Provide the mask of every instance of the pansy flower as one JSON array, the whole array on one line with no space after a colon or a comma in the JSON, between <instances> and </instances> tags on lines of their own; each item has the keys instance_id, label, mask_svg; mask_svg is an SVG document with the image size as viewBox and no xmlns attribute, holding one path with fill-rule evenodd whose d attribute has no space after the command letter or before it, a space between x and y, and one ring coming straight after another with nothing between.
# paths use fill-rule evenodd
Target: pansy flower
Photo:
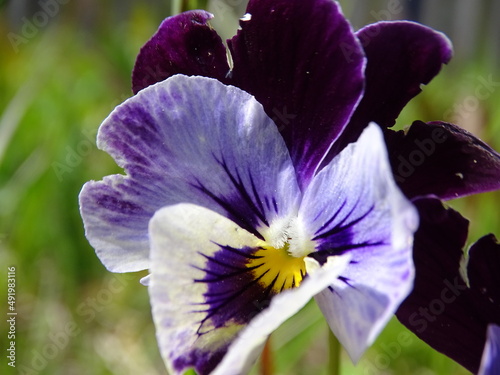
<instances>
[{"instance_id":1,"label":"pansy flower","mask_svg":"<svg viewBox=\"0 0 500 375\"><path fill-rule=\"evenodd\" d=\"M301 188L296 170L284 141L274 123L251 94L209 78L177 75L145 89L115 109L99 128L98 145L110 154L127 171L127 176L117 175L86 184L79 198L88 236L104 264L113 271L131 271L140 269L146 261L150 270L149 289L160 349L170 371L175 374L193 366L199 374L242 374L248 370L271 332L315 296L331 327L355 361L370 345L411 289L413 283L412 240L418 221L416 211L394 182L380 127L372 123L356 142L348 146ZM141 255L142 241L147 247Z\"/></svg>"},{"instance_id":2,"label":"pansy flower","mask_svg":"<svg viewBox=\"0 0 500 375\"><path fill-rule=\"evenodd\" d=\"M401 196L388 170L381 132L389 149L388 158L397 184L407 197L430 207L430 216L443 215L444 208L432 202L500 188L500 156L470 134L452 124L415 122L406 133L389 130L404 105L421 91L421 85L428 83L451 57L451 45L444 35L412 22L379 22L354 33L335 2L328 0L251 0L236 36L228 41L230 59L222 41L208 23L212 15L203 11L191 11L166 19L138 56L133 75L133 91L138 94L116 109L99 129L98 144L124 168L128 176L114 176L86 184L79 198L88 239L107 268L117 273L151 269L150 292L161 351L167 365L175 373L192 366L202 373L239 373L254 359L267 335L314 294L331 328L355 361L375 337L411 287L412 268L408 253L416 219L412 206ZM417 231L426 238L428 228Z\"/></svg>"}]
</instances>

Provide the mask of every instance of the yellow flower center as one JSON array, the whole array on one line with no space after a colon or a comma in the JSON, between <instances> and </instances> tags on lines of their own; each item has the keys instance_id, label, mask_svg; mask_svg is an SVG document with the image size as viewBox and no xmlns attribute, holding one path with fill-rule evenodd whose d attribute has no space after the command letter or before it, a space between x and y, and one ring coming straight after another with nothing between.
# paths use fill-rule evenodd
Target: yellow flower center
<instances>
[{"instance_id":1,"label":"yellow flower center","mask_svg":"<svg viewBox=\"0 0 500 375\"><path fill-rule=\"evenodd\" d=\"M247 264L247 268L252 268L252 272L255 278L259 280L259 284L265 288L271 287L273 292L278 293L286 289L298 287L305 276L306 272L304 260L304 257L295 257L289 254L288 250L289 246L287 242L282 248L277 249L270 246L261 246Z\"/></svg>"}]
</instances>

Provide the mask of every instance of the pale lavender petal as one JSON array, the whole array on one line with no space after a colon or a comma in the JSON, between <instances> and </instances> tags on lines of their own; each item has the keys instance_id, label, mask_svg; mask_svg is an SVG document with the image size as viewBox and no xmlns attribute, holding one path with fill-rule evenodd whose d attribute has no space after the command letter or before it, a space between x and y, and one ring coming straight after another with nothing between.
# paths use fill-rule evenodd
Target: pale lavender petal
<instances>
[{"instance_id":1,"label":"pale lavender petal","mask_svg":"<svg viewBox=\"0 0 500 375\"><path fill-rule=\"evenodd\" d=\"M496 375L500 374L500 326L492 324L488 326L487 340L483 354L481 365L478 375Z\"/></svg>"},{"instance_id":2,"label":"pale lavender petal","mask_svg":"<svg viewBox=\"0 0 500 375\"><path fill-rule=\"evenodd\" d=\"M305 192L299 213L299 221L305 229L303 236L311 236L315 245L316 252L309 255L322 263L330 256L348 253L352 256L351 264L334 283L317 297L318 304L326 316L332 330L346 349L353 360L357 361L364 351L374 340L401 303L411 290L414 272L411 252L413 235L418 225L418 217L415 209L398 188L393 178L381 130L377 125L371 124L362 134L357 142L348 146L319 173Z\"/></svg>"},{"instance_id":3,"label":"pale lavender petal","mask_svg":"<svg viewBox=\"0 0 500 375\"><path fill-rule=\"evenodd\" d=\"M148 87L115 109L99 129L98 146L110 154L125 171L128 176L110 176L102 181L86 183L80 195L80 205L87 237L106 267L113 271L125 272L143 269L148 265L148 223L155 211L164 206L184 202L195 203L219 212L262 239L268 227L278 217L285 217L296 210L300 194L291 160L284 142L274 124L253 97L238 88L224 85L215 79L177 75L157 84Z\"/></svg>"}]
</instances>

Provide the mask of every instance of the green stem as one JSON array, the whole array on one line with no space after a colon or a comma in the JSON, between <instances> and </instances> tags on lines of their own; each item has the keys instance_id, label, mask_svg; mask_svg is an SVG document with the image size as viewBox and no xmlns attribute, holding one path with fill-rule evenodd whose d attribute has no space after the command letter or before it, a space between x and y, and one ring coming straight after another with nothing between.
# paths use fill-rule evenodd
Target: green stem
<instances>
[{"instance_id":1,"label":"green stem","mask_svg":"<svg viewBox=\"0 0 500 375\"><path fill-rule=\"evenodd\" d=\"M171 15L176 15L182 12L182 0L171 0Z\"/></svg>"},{"instance_id":2,"label":"green stem","mask_svg":"<svg viewBox=\"0 0 500 375\"><path fill-rule=\"evenodd\" d=\"M329 353L328 370L329 368L328 375L340 375L340 360L341 346L338 340L333 333L329 329Z\"/></svg>"}]
</instances>

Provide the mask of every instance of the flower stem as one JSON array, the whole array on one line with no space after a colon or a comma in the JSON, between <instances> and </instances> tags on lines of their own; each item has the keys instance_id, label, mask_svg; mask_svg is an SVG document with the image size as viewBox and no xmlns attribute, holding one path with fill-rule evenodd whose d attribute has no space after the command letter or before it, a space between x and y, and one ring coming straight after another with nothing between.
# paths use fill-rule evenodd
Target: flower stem
<instances>
[{"instance_id":1,"label":"flower stem","mask_svg":"<svg viewBox=\"0 0 500 375\"><path fill-rule=\"evenodd\" d=\"M328 375L340 375L340 360L341 346L338 340L329 328L329 353L328 370L329 368Z\"/></svg>"},{"instance_id":2,"label":"flower stem","mask_svg":"<svg viewBox=\"0 0 500 375\"><path fill-rule=\"evenodd\" d=\"M182 0L171 0L171 15L176 15L182 12Z\"/></svg>"},{"instance_id":3,"label":"flower stem","mask_svg":"<svg viewBox=\"0 0 500 375\"><path fill-rule=\"evenodd\" d=\"M261 375L273 375L274 371L273 367L273 362L272 351L271 347L270 338L268 338L265 344L261 357Z\"/></svg>"}]
</instances>

